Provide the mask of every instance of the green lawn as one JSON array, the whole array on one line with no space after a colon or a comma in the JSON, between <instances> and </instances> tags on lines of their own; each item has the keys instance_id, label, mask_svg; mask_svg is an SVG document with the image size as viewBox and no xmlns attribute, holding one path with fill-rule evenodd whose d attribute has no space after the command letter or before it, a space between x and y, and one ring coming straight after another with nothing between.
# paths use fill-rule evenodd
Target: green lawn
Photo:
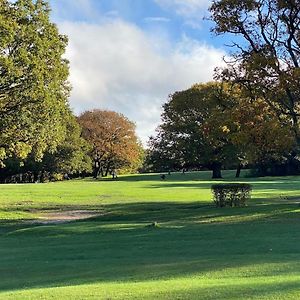
<instances>
[{"instance_id":1,"label":"green lawn","mask_svg":"<svg viewBox=\"0 0 300 300\"><path fill-rule=\"evenodd\" d=\"M239 181L252 183L254 189L251 202L244 208L216 208L212 205L210 187L215 181L210 181L210 172L173 174L163 181L156 174L122 177L117 181L94 181L90 179L44 184L0 185L0 299L195 299L300 299L300 177L284 177L252 179L243 178ZM102 212L101 216L87 220L55 225L32 224L25 219L39 218L41 211L83 209L96 209ZM225 172L225 181L234 181L234 172ZM154 221L158 222L159 227L148 227Z\"/></svg>"}]
</instances>

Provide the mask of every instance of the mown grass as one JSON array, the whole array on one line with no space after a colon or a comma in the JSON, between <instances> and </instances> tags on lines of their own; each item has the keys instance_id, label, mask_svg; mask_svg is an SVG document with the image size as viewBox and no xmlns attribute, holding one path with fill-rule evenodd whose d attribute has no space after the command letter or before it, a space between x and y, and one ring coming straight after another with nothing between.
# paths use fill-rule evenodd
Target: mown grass
<instances>
[{"instance_id":1,"label":"mown grass","mask_svg":"<svg viewBox=\"0 0 300 300\"><path fill-rule=\"evenodd\" d=\"M118 181L105 180L96 182L90 179L44 184L12 185L0 185L0 299L298 299L300 294L300 218L300 177L287 177L252 179L243 178L239 180L253 184L253 198L246 208L229 208L217 209L212 205L210 187L213 182L207 172L172 174L163 182L157 174L121 177ZM88 220L52 225L31 224L23 219L37 218L41 210L97 209L103 213L99 216ZM224 181L234 181L233 172L226 172ZM158 227L147 226L154 221L158 222Z\"/></svg>"}]
</instances>

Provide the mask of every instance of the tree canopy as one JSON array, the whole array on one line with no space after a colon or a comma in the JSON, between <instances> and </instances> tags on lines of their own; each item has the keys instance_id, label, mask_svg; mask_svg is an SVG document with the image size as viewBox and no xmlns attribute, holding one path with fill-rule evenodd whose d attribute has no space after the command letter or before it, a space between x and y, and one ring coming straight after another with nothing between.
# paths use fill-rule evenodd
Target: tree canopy
<instances>
[{"instance_id":1,"label":"tree canopy","mask_svg":"<svg viewBox=\"0 0 300 300\"><path fill-rule=\"evenodd\" d=\"M92 157L94 162L94 178L99 175L106 176L110 172L116 169L129 168L137 164L140 160L142 148L136 136L134 123L130 121L122 114L112 111L95 109L91 111L87 111L81 114L78 118L79 123L83 129L82 135L93 147Z\"/></svg>"},{"instance_id":2,"label":"tree canopy","mask_svg":"<svg viewBox=\"0 0 300 300\"><path fill-rule=\"evenodd\" d=\"M150 148L147 157L147 163L157 170L163 171L182 168L208 168L213 170L213 178L221 177L221 166L233 167L242 164L249 164L263 166L273 163L280 163L286 160L295 143L289 121L279 120L270 106L264 101L258 99L254 101L243 92L243 88L233 84L222 82L212 82L205 84L197 84L187 90L174 93L163 107L162 123L157 130L157 136L151 138L149 142Z\"/></svg>"},{"instance_id":3,"label":"tree canopy","mask_svg":"<svg viewBox=\"0 0 300 300\"><path fill-rule=\"evenodd\" d=\"M239 38L231 44L233 50L232 59L228 61L227 68L221 73L221 77L237 82L247 88L249 96L253 99L262 99L272 107L278 118L288 118L293 126L293 132L299 144L300 140L299 130L300 92L299 94L300 78L300 2L293 0L224 0L214 0L210 8L211 17L215 24L213 31L218 34L230 34Z\"/></svg>"},{"instance_id":4,"label":"tree canopy","mask_svg":"<svg viewBox=\"0 0 300 300\"><path fill-rule=\"evenodd\" d=\"M67 43L67 38L59 33L56 26L49 19L49 7L46 1L38 0L20 0L13 2L5 0L0 0L0 163L9 157L24 159L31 155L37 160L41 159L46 151L53 152L64 139L66 132L66 124L64 120L69 112L67 99L69 94L69 85L67 80L69 72L67 60L63 56Z\"/></svg>"},{"instance_id":5,"label":"tree canopy","mask_svg":"<svg viewBox=\"0 0 300 300\"><path fill-rule=\"evenodd\" d=\"M153 159L161 157L158 162L167 158L174 167L182 166L182 168L205 167L212 169L214 178L221 177L221 167L226 161L235 159L235 148L229 140L227 132L224 128L223 113L227 106L230 107L232 101L229 95L229 86L218 83L210 82L212 83L194 85L190 89L174 93L170 97L169 101L163 106L162 123L157 129L158 135L150 140L150 152Z\"/></svg>"}]
</instances>

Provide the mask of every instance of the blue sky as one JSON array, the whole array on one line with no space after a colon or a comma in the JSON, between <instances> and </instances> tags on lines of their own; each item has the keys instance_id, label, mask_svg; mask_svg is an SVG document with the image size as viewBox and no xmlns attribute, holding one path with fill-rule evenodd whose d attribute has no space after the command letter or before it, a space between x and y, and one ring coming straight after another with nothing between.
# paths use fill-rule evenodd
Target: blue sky
<instances>
[{"instance_id":1,"label":"blue sky","mask_svg":"<svg viewBox=\"0 0 300 300\"><path fill-rule=\"evenodd\" d=\"M226 53L224 46L224 38L214 37L210 30L212 23L202 19L210 14L207 10L211 0L50 0L52 11L51 18L58 25L60 32L69 35L69 44L66 55L70 62L70 80L73 88L70 100L71 106L77 114L85 110L96 108L115 110L122 113L136 123L138 135L145 145L148 138L154 131L160 120L161 106L167 100L170 93L190 87L194 83L208 81L212 79L214 68L223 64L222 58Z\"/></svg>"},{"instance_id":2,"label":"blue sky","mask_svg":"<svg viewBox=\"0 0 300 300\"><path fill-rule=\"evenodd\" d=\"M55 22L61 22L68 21L75 22L102 23L104 17L119 18L135 24L143 30L152 32L157 30L165 32L174 42L179 40L182 35L187 35L192 38L215 45L215 46L222 47L224 43L224 38L214 36L209 30L214 24L206 18L209 17L208 9L210 2L209 0L142 0L72 0L51 0L52 13L52 17Z\"/></svg>"}]
</instances>

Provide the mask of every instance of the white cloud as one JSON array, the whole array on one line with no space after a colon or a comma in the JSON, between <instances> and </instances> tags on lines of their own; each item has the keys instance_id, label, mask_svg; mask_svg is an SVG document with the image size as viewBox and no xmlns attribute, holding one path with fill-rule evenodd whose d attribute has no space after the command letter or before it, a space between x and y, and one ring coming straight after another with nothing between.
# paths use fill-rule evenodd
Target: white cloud
<instances>
[{"instance_id":1,"label":"white cloud","mask_svg":"<svg viewBox=\"0 0 300 300\"><path fill-rule=\"evenodd\" d=\"M161 42L162 37L149 35L133 24L115 19L105 23L93 24L66 22L59 25L61 31L69 36L69 44L66 55L70 61L71 73L70 80L73 87L70 102L76 113L93 108L100 108L114 110L122 113L137 124L137 133L145 144L149 135L153 133L160 120L161 106L167 99L168 95L178 90L186 89L196 82L205 82L212 79L213 68L222 64L222 51L183 36L180 42L174 45L171 41L166 41L162 51L157 45Z\"/></svg>"}]
</instances>

